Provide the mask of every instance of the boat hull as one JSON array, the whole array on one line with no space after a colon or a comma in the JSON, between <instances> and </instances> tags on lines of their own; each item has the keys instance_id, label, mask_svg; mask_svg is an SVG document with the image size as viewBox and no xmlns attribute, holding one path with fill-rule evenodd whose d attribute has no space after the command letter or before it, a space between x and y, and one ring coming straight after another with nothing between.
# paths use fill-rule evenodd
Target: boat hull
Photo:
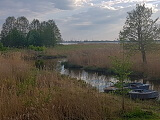
<instances>
[{"instance_id":1,"label":"boat hull","mask_svg":"<svg viewBox=\"0 0 160 120\"><path fill-rule=\"evenodd\" d=\"M138 90L133 90L129 92L129 97L133 99L144 99L142 100L147 99L151 99L158 98L159 95L157 91L147 90L140 90L142 91Z\"/></svg>"},{"instance_id":2,"label":"boat hull","mask_svg":"<svg viewBox=\"0 0 160 120\"><path fill-rule=\"evenodd\" d=\"M143 89L148 90L149 88L149 84L137 83L127 83L125 84L124 85L124 89L128 89L132 90L139 89ZM109 92L113 92L117 90L121 90L120 89L114 86L111 86L104 88L104 92L109 93Z\"/></svg>"}]
</instances>

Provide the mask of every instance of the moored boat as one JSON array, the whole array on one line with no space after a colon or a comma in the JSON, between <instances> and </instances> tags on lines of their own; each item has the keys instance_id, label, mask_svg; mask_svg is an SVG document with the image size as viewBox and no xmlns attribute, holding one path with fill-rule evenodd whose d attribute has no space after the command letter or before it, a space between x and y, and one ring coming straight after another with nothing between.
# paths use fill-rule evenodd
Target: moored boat
<instances>
[{"instance_id":1,"label":"moored boat","mask_svg":"<svg viewBox=\"0 0 160 120\"><path fill-rule=\"evenodd\" d=\"M152 90L140 89L133 89L135 90L131 90L129 93L129 97L133 99L144 99L142 100L147 99L151 99L158 98L159 95L157 91Z\"/></svg>"},{"instance_id":2,"label":"moored boat","mask_svg":"<svg viewBox=\"0 0 160 120\"><path fill-rule=\"evenodd\" d=\"M124 86L124 88L127 88L132 90L137 89L144 89L148 90L149 88L149 84L137 83L138 82L133 82L131 83L126 83Z\"/></svg>"},{"instance_id":3,"label":"moored boat","mask_svg":"<svg viewBox=\"0 0 160 120\"><path fill-rule=\"evenodd\" d=\"M124 85L124 89L128 89L132 90L137 89L144 89L148 90L149 88L149 84L146 84L133 82L131 83L125 83ZM117 90L120 89L114 86L110 86L105 88L104 87L104 92L105 92L107 93L112 92Z\"/></svg>"}]
</instances>

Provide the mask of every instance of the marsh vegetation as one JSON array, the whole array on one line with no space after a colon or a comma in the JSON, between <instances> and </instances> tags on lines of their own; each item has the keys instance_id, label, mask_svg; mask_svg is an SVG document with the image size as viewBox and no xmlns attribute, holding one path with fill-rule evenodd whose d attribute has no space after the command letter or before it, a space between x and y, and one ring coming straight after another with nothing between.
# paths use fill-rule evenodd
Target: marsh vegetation
<instances>
[{"instance_id":1,"label":"marsh vegetation","mask_svg":"<svg viewBox=\"0 0 160 120\"><path fill-rule=\"evenodd\" d=\"M159 103L154 101L133 101L127 98L126 97L125 110L126 110L125 114L121 115L121 101L120 96L110 94L100 93L94 88L90 85L80 80L61 75L53 69L50 69L50 66L56 66L55 62L51 60L49 61L44 61L45 66L44 69L39 69L35 67L35 60L31 60L34 56L39 54L52 55L66 55L70 61L76 53L80 55L81 59L81 54L79 54L79 51L85 51L85 54L90 53L91 49L98 52L99 48L104 49L110 46L114 49L114 45L110 44L102 45L98 45L78 45L62 46L58 46L52 49L48 49L42 52L30 50L18 50L5 52L1 52L0 60L1 65L0 78L1 81L0 86L0 97L1 101L0 106L1 111L0 114L0 119L24 119L45 120L43 119L64 120L66 119L71 120L81 120L85 119L92 120L103 120L108 119L115 120L124 118L129 119L137 118L152 119L159 119L158 114L160 113L159 108ZM99 52L100 55L105 53ZM116 46L117 52L119 51ZM92 65L91 63L86 65ZM143 116L139 114L143 113ZM82 59L82 64L84 59ZM97 66L100 64L96 64Z\"/></svg>"}]
</instances>

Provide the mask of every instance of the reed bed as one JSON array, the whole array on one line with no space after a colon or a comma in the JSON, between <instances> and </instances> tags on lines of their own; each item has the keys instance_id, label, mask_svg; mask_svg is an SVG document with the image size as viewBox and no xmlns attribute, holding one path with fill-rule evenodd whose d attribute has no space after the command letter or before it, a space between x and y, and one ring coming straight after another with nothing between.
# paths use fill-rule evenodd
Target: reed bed
<instances>
[{"instance_id":1,"label":"reed bed","mask_svg":"<svg viewBox=\"0 0 160 120\"><path fill-rule=\"evenodd\" d=\"M111 56L115 56L121 59L122 57L123 51L122 46L121 46L118 44L104 44L101 48L100 44L99 46L91 47L88 48L88 45L83 45L83 48L77 50L75 44L75 48L74 50L69 52L68 55L68 62L72 63L73 64L84 66L91 66L105 68L111 68L112 66L112 61L110 58ZM144 70L141 54L141 53L137 51L136 53L132 54L132 56L129 52L125 51L125 55L131 55L131 56L130 59L130 60L133 64L131 69L136 72L143 73L149 77L160 78L160 73L159 75L160 69L160 52L158 49L157 51L151 52L147 52L146 57L147 55L147 66L144 68L147 70Z\"/></svg>"},{"instance_id":2,"label":"reed bed","mask_svg":"<svg viewBox=\"0 0 160 120\"><path fill-rule=\"evenodd\" d=\"M121 108L119 103L120 101L118 97L105 94L101 94L99 93L89 85L83 82L72 79L66 76L61 76L55 71L46 68L45 70L39 70L35 68L33 62L24 60L24 53L18 52L11 53L1 54L0 59L0 119L3 120L61 120L99 120L117 118L119 114ZM126 109L130 109L133 107L127 107L133 102L127 102L126 106ZM115 100L118 103L114 103Z\"/></svg>"},{"instance_id":3,"label":"reed bed","mask_svg":"<svg viewBox=\"0 0 160 120\"><path fill-rule=\"evenodd\" d=\"M0 116L0 120L107 120L116 120L121 118L121 100L120 96L116 96L111 94L100 93L88 84L84 83L83 81L74 79L67 76L60 75L55 71L48 68L41 70L35 68L34 61L25 58L31 57L32 55L30 52L22 51L21 52L17 52L1 53L0 58ZM153 105L148 105L144 103L143 105L136 103L126 98L125 107L125 111L131 111L137 106L142 109L149 110L154 107L153 112L156 107ZM156 109L156 113L160 111Z\"/></svg>"}]
</instances>

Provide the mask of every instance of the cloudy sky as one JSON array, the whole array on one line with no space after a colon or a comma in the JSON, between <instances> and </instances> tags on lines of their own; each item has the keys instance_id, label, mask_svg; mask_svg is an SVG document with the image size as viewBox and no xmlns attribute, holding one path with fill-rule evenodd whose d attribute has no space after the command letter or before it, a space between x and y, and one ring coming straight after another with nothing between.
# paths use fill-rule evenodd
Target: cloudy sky
<instances>
[{"instance_id":1,"label":"cloudy sky","mask_svg":"<svg viewBox=\"0 0 160 120\"><path fill-rule=\"evenodd\" d=\"M160 0L0 0L0 28L5 21L5 19L9 16L14 16L16 17L23 16L27 17L30 21L34 19L35 18L40 20L41 21L50 19L54 19L60 30L62 34L63 39L66 40L114 40L118 38L118 34L120 30L121 30L123 26L128 12L135 8L136 3L137 4L141 4L145 3L147 7L152 7L154 12L153 17L153 19L160 16Z\"/></svg>"}]
</instances>

